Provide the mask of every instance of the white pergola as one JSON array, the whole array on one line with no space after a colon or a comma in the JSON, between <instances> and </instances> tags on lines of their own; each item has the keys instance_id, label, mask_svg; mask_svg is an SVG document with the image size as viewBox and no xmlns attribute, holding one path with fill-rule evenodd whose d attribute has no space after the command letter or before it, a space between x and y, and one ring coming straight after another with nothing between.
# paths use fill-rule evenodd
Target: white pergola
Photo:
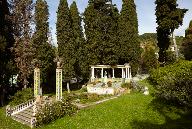
<instances>
[{"instance_id":1,"label":"white pergola","mask_svg":"<svg viewBox=\"0 0 192 129\"><path fill-rule=\"evenodd\" d=\"M122 78L125 79L130 79L132 78L131 71L131 66L127 63L124 65L118 65L114 66L108 65L91 65L91 81L92 83L95 79L95 69L101 69L101 78L104 78L104 69L112 69L112 78L115 78L115 74L114 70L115 68L120 69L122 69Z\"/></svg>"}]
</instances>

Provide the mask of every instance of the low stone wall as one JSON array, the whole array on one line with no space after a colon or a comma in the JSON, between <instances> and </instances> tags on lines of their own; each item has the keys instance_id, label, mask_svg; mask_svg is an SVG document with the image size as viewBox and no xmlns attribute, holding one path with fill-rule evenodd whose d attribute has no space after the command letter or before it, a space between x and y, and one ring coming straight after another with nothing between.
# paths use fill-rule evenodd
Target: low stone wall
<instances>
[{"instance_id":1,"label":"low stone wall","mask_svg":"<svg viewBox=\"0 0 192 129\"><path fill-rule=\"evenodd\" d=\"M116 82L129 83L131 79L119 78L107 78L107 80L105 81L110 82L108 81L112 82ZM94 82L104 82L104 78L96 78L95 77Z\"/></svg>"},{"instance_id":2,"label":"low stone wall","mask_svg":"<svg viewBox=\"0 0 192 129\"><path fill-rule=\"evenodd\" d=\"M115 88L109 87L105 88L101 87L92 87L88 86L87 88L87 92L93 94L93 93L101 95L107 95L105 94L114 95L115 93Z\"/></svg>"}]
</instances>

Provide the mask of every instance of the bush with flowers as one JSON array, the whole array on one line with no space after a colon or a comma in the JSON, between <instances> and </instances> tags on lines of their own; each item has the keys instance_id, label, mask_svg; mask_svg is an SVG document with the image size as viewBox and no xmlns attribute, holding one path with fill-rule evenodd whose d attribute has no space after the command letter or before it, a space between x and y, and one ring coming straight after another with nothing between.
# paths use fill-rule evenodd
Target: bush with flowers
<instances>
[{"instance_id":1,"label":"bush with flowers","mask_svg":"<svg viewBox=\"0 0 192 129\"><path fill-rule=\"evenodd\" d=\"M70 98L66 98L68 99L62 99L64 100L53 103L49 103L45 104L45 106L43 108L39 109L37 114L36 115L36 126L39 126L50 123L50 122L54 121L59 118L66 116L68 116L72 115L76 113L78 109L75 105L72 104Z\"/></svg>"}]
</instances>

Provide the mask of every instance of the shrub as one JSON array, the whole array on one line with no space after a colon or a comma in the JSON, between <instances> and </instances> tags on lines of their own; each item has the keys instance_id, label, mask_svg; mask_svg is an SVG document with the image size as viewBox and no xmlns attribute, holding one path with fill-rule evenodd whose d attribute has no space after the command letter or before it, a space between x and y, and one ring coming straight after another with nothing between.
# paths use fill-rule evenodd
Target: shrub
<instances>
[{"instance_id":1,"label":"shrub","mask_svg":"<svg viewBox=\"0 0 192 129\"><path fill-rule=\"evenodd\" d=\"M132 89L133 88L131 84L129 83L124 83L120 86L123 88Z\"/></svg>"},{"instance_id":2,"label":"shrub","mask_svg":"<svg viewBox=\"0 0 192 129\"><path fill-rule=\"evenodd\" d=\"M80 91L81 92L87 92L87 87L85 86L81 88Z\"/></svg>"},{"instance_id":3,"label":"shrub","mask_svg":"<svg viewBox=\"0 0 192 129\"><path fill-rule=\"evenodd\" d=\"M176 57L175 52L169 51L171 50L167 50L167 51L166 55L167 53L166 61L166 65L169 65L174 63L175 61L176 63Z\"/></svg>"},{"instance_id":4,"label":"shrub","mask_svg":"<svg viewBox=\"0 0 192 129\"><path fill-rule=\"evenodd\" d=\"M181 51L184 56L186 60L192 60L192 39L185 39L181 47Z\"/></svg>"},{"instance_id":5,"label":"shrub","mask_svg":"<svg viewBox=\"0 0 192 129\"><path fill-rule=\"evenodd\" d=\"M157 68L159 65L158 61L157 56L155 53L156 51L154 46L149 44L147 44L144 46L144 50L142 54L141 55L141 69L142 71L140 72L144 73L148 73L150 69Z\"/></svg>"},{"instance_id":6,"label":"shrub","mask_svg":"<svg viewBox=\"0 0 192 129\"><path fill-rule=\"evenodd\" d=\"M192 62L188 61L180 61L180 62L160 68L151 71L149 79L155 86L154 88L156 89L155 95L158 97L165 98L165 99L173 101L178 102L183 105L183 104L187 106L192 106Z\"/></svg>"},{"instance_id":7,"label":"shrub","mask_svg":"<svg viewBox=\"0 0 192 129\"><path fill-rule=\"evenodd\" d=\"M134 92L139 92L143 93L144 89L145 86L143 85L139 82L135 81L131 81L131 83L130 84L133 89Z\"/></svg>"},{"instance_id":8,"label":"shrub","mask_svg":"<svg viewBox=\"0 0 192 129\"><path fill-rule=\"evenodd\" d=\"M15 95L11 97L11 102L9 103L11 106L15 106L19 104L23 103L29 100L34 98L33 91L31 88L25 88L27 89L22 89L24 90L19 91L16 93L15 94Z\"/></svg>"},{"instance_id":9,"label":"shrub","mask_svg":"<svg viewBox=\"0 0 192 129\"><path fill-rule=\"evenodd\" d=\"M50 103L45 105L42 109L38 110L38 113L36 115L36 119L37 121L36 126L40 126L46 124L47 124L57 119L65 116L69 116L75 114L77 111L77 107L72 104L70 99L68 97L67 99L53 103L54 104L50 104Z\"/></svg>"},{"instance_id":10,"label":"shrub","mask_svg":"<svg viewBox=\"0 0 192 129\"><path fill-rule=\"evenodd\" d=\"M100 100L101 98L102 97L97 94L88 94L88 101L94 102Z\"/></svg>"}]
</instances>

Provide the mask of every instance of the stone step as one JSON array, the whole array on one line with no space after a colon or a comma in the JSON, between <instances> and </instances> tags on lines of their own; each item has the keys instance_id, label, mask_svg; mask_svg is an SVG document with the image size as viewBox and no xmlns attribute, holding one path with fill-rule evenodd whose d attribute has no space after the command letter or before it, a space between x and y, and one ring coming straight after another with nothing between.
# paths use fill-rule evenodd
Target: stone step
<instances>
[{"instance_id":1,"label":"stone step","mask_svg":"<svg viewBox=\"0 0 192 129\"><path fill-rule=\"evenodd\" d=\"M21 115L25 117L30 118L34 115L33 114L32 112L25 111L21 112L17 114L14 115Z\"/></svg>"},{"instance_id":2,"label":"stone step","mask_svg":"<svg viewBox=\"0 0 192 129\"><path fill-rule=\"evenodd\" d=\"M20 113L13 115L13 116L22 120L26 122L30 122L32 117L32 116L27 115L22 113Z\"/></svg>"},{"instance_id":3,"label":"stone step","mask_svg":"<svg viewBox=\"0 0 192 129\"><path fill-rule=\"evenodd\" d=\"M28 126L31 126L31 119L29 120L30 119L27 120L22 117L18 116L19 115L15 115L11 117L16 121Z\"/></svg>"}]
</instances>

